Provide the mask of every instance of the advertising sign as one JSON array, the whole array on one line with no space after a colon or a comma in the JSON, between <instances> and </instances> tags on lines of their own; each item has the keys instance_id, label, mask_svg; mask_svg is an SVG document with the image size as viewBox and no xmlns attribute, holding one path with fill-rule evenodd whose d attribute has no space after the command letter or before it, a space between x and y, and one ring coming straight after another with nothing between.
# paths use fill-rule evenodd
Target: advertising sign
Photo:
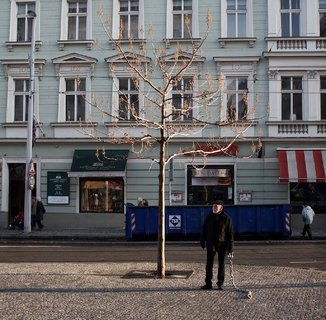
<instances>
[{"instance_id":1,"label":"advertising sign","mask_svg":"<svg viewBox=\"0 0 326 320\"><path fill-rule=\"evenodd\" d=\"M69 204L69 195L70 189L69 191L70 181L67 172L48 172L47 175L47 204L51 204L62 205Z\"/></svg>"}]
</instances>

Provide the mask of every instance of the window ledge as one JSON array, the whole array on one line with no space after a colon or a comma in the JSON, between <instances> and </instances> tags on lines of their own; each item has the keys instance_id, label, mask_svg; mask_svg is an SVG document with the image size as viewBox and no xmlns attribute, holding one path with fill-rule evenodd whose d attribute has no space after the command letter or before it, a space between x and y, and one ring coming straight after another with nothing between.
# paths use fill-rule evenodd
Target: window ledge
<instances>
[{"instance_id":1,"label":"window ledge","mask_svg":"<svg viewBox=\"0 0 326 320\"><path fill-rule=\"evenodd\" d=\"M147 41L146 39L114 39L109 41L111 44L114 49L116 47L116 43L122 44L123 45L127 44L132 45L138 44L141 50L142 49L144 48Z\"/></svg>"},{"instance_id":2,"label":"window ledge","mask_svg":"<svg viewBox=\"0 0 326 320\"><path fill-rule=\"evenodd\" d=\"M136 121L119 121L115 122L105 122L104 125L106 127L134 127L132 128L139 127L146 127L146 125L144 124L142 124Z\"/></svg>"},{"instance_id":3,"label":"window ledge","mask_svg":"<svg viewBox=\"0 0 326 320\"><path fill-rule=\"evenodd\" d=\"M259 122L257 120L253 120L247 119L247 120L229 121L225 121L217 122L216 125L221 126L225 126L234 127L238 126L245 127L254 126L258 125Z\"/></svg>"},{"instance_id":4,"label":"window ledge","mask_svg":"<svg viewBox=\"0 0 326 320\"><path fill-rule=\"evenodd\" d=\"M4 127L9 127L7 128L14 127L12 128L26 127L28 126L28 122L26 121L15 121L17 122L12 122L8 123L10 122L2 123L3 128ZM36 125L36 127L42 127L43 123L38 122Z\"/></svg>"},{"instance_id":5,"label":"window ledge","mask_svg":"<svg viewBox=\"0 0 326 320\"><path fill-rule=\"evenodd\" d=\"M165 42L166 48L169 48L171 44L188 44L198 45L201 41L203 39L199 38L166 38L162 40Z\"/></svg>"},{"instance_id":6,"label":"window ledge","mask_svg":"<svg viewBox=\"0 0 326 320\"><path fill-rule=\"evenodd\" d=\"M226 37L224 38L218 38L218 41L221 48L224 48L227 42L228 43L248 43L249 48L253 48L257 39L258 38L252 37Z\"/></svg>"},{"instance_id":7,"label":"window ledge","mask_svg":"<svg viewBox=\"0 0 326 320\"><path fill-rule=\"evenodd\" d=\"M96 127L98 125L97 122L79 122L75 121L77 122L52 122L49 124L53 127Z\"/></svg>"},{"instance_id":8,"label":"window ledge","mask_svg":"<svg viewBox=\"0 0 326 320\"><path fill-rule=\"evenodd\" d=\"M66 45L86 45L87 49L90 50L92 49L93 45L96 42L93 40L57 40L58 45L60 50L62 51L64 50Z\"/></svg>"},{"instance_id":9,"label":"window ledge","mask_svg":"<svg viewBox=\"0 0 326 320\"><path fill-rule=\"evenodd\" d=\"M183 120L185 121L167 121L166 124L170 126L185 126L189 127L187 126L200 127L205 126L205 124L200 122L194 122L190 120L189 121Z\"/></svg>"},{"instance_id":10,"label":"window ledge","mask_svg":"<svg viewBox=\"0 0 326 320\"><path fill-rule=\"evenodd\" d=\"M24 47L28 46L29 47L33 44L29 41L19 42L9 41L4 44L6 45L9 52L10 52L16 47ZM36 41L35 44L35 50L38 52L43 43L42 42L42 41Z\"/></svg>"}]
</instances>

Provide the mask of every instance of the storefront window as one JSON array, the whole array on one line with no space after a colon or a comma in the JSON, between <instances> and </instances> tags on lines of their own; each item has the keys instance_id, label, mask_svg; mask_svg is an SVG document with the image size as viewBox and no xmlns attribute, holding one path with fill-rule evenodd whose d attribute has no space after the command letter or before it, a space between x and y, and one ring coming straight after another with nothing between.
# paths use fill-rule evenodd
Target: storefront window
<instances>
[{"instance_id":1,"label":"storefront window","mask_svg":"<svg viewBox=\"0 0 326 320\"><path fill-rule=\"evenodd\" d=\"M297 210L293 210L300 212L300 208L303 202L307 203L311 206L318 212L324 212L324 209L326 209L326 183L290 183L290 205Z\"/></svg>"},{"instance_id":2,"label":"storefront window","mask_svg":"<svg viewBox=\"0 0 326 320\"><path fill-rule=\"evenodd\" d=\"M105 212L124 213L124 182L122 178L93 179L81 179L80 184L80 212Z\"/></svg>"},{"instance_id":3,"label":"storefront window","mask_svg":"<svg viewBox=\"0 0 326 320\"><path fill-rule=\"evenodd\" d=\"M218 200L223 200L225 204L234 204L234 166L212 166L195 167L193 166L188 166L187 171L188 197L187 201L188 205L209 205Z\"/></svg>"}]
</instances>

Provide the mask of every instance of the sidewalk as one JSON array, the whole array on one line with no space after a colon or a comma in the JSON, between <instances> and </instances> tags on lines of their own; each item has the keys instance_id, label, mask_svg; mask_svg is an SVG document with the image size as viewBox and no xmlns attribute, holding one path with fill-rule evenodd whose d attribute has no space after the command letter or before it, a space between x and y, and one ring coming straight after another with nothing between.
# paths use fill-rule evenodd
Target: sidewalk
<instances>
[{"instance_id":1,"label":"sidewalk","mask_svg":"<svg viewBox=\"0 0 326 320\"><path fill-rule=\"evenodd\" d=\"M295 320L326 319L325 297L326 293L326 271L284 267L237 265L235 260L234 277L237 285L252 292L252 299L248 299L246 294L235 290L232 285L228 264L227 267L224 291L213 290L205 291L199 289L204 282L204 266L200 263L167 263L167 271L192 271L190 278L174 278L158 279L145 277L131 278L125 276L135 271L144 273L156 270L156 264L139 262L127 263L114 263L110 262L94 263L30 263L18 264L2 263L0 273L0 301L1 319L12 320L20 319L33 320L59 319L63 320L74 319L120 320L124 319L171 320L211 320L215 319L242 320L248 319Z\"/></svg>"},{"instance_id":2,"label":"sidewalk","mask_svg":"<svg viewBox=\"0 0 326 320\"><path fill-rule=\"evenodd\" d=\"M84 241L126 241L125 232L124 228L104 228L82 229L46 229L46 226L42 231L34 230L30 233L26 233L22 230L12 230L5 228L0 229L0 241L13 240L13 241L38 240L77 241L75 240ZM313 230L313 240L326 240L326 230L317 230ZM286 241L303 240L301 236L301 230L292 230L292 236L288 239L280 239L280 241ZM246 237L245 241L250 241L269 240L265 238L262 239L251 237Z\"/></svg>"}]
</instances>

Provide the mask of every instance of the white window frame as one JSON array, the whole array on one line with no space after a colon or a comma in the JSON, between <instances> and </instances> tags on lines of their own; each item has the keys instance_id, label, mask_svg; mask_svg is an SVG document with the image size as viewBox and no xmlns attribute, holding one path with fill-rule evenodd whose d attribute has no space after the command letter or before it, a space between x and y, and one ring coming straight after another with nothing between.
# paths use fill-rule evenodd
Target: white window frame
<instances>
[{"instance_id":1,"label":"white window frame","mask_svg":"<svg viewBox=\"0 0 326 320\"><path fill-rule=\"evenodd\" d=\"M253 22L253 0L247 0L246 17L246 36L241 38L251 38L254 37ZM224 38L228 38L227 21L227 12L228 14L227 7L227 0L221 0L221 37ZM241 37L236 36L235 38L239 38Z\"/></svg>"},{"instance_id":2,"label":"white window frame","mask_svg":"<svg viewBox=\"0 0 326 320\"><path fill-rule=\"evenodd\" d=\"M30 75L29 72L29 68L27 63L22 65L23 64L15 65L13 61L12 65L7 65L8 85L7 100L7 104L6 123L11 123L28 122L26 121L14 121L15 99L15 80L24 80L29 79ZM39 78L41 71L37 64L35 67L35 71L34 86L35 90L34 95L34 107L33 109L35 117L38 119L39 111Z\"/></svg>"},{"instance_id":3,"label":"white window frame","mask_svg":"<svg viewBox=\"0 0 326 320\"><path fill-rule=\"evenodd\" d=\"M87 3L86 34L86 39L78 40L79 39L73 40L69 40L68 37L68 20L69 2L74 2L73 0L69 1L70 0L62 0L61 13L61 25L60 36L60 40L65 41L72 41L70 42L79 41L88 41L92 39L92 0L84 0L88 2ZM76 1L80 1L82 0L78 0Z\"/></svg>"},{"instance_id":4,"label":"white window frame","mask_svg":"<svg viewBox=\"0 0 326 320\"><path fill-rule=\"evenodd\" d=\"M300 8L298 9L293 9L291 6L291 0L286 0L290 2L289 3L290 8L288 9L282 9L280 5L280 15L281 31L281 35L284 37L296 37L301 35L302 33L301 28L302 30L302 5L301 0L298 0L300 4ZM282 13L288 14L289 16L289 35L287 36L283 36L282 19ZM292 23L292 15L295 14L299 14L299 34L295 36L293 36Z\"/></svg>"},{"instance_id":5,"label":"white window frame","mask_svg":"<svg viewBox=\"0 0 326 320\"><path fill-rule=\"evenodd\" d=\"M322 75L324 74L320 75L319 83L320 91L320 120L325 120L326 120L326 116L324 119L322 119L322 95L324 95L325 97L325 105L326 103L326 92L326 88L321 88L321 80L322 78L325 79L325 83L326 81L326 75ZM325 114L326 112L326 105L324 107L325 109Z\"/></svg>"},{"instance_id":6,"label":"white window frame","mask_svg":"<svg viewBox=\"0 0 326 320\"><path fill-rule=\"evenodd\" d=\"M40 0L11 0L10 13L10 21L9 38L9 42L15 42L19 43L17 37L17 22L18 4L31 3L35 3L35 11L36 15L35 20L35 41L40 41ZM25 42L30 43L30 41L22 41L20 42Z\"/></svg>"},{"instance_id":7,"label":"white window frame","mask_svg":"<svg viewBox=\"0 0 326 320\"><path fill-rule=\"evenodd\" d=\"M85 119L81 121L82 122L91 121L91 79L90 75L82 75L74 73L64 75L60 76L59 81L59 94L58 117L58 122L68 123L73 122L80 122L77 118L77 120L67 120L66 117L66 80L76 79L81 78L85 79L85 85L86 89L85 98Z\"/></svg>"},{"instance_id":8,"label":"white window frame","mask_svg":"<svg viewBox=\"0 0 326 320\"><path fill-rule=\"evenodd\" d=\"M120 95L128 96L127 97L127 115L122 119L119 121L128 121L132 122L137 120L132 119L133 114L132 113L131 105L132 101L131 100L131 96L136 95L137 95L138 99L138 108L137 116L139 116L140 102L139 98L140 94L139 89L138 91L136 85L134 91L131 87L133 83L133 78L131 77L118 77L118 81L119 85L118 89L119 99L119 107L118 105L119 113L119 117L120 115L120 109L121 111L120 105L121 101L120 100ZM128 89L126 90L121 90L120 85L120 81L122 80L127 80L128 82Z\"/></svg>"},{"instance_id":9,"label":"white window frame","mask_svg":"<svg viewBox=\"0 0 326 320\"><path fill-rule=\"evenodd\" d=\"M198 6L199 0L192 0L192 37L190 38L186 38L182 37L181 39L185 40L189 40L199 38L199 11ZM173 0L167 0L167 12L166 33L166 38L169 39L174 39L173 36Z\"/></svg>"},{"instance_id":10,"label":"white window frame","mask_svg":"<svg viewBox=\"0 0 326 320\"><path fill-rule=\"evenodd\" d=\"M120 39L120 0L113 0L112 19L112 35L113 39ZM144 15L144 0L139 0L138 7L138 38L134 39L135 41L140 40L145 38ZM124 40L129 40L127 39L121 39Z\"/></svg>"},{"instance_id":11,"label":"white window frame","mask_svg":"<svg viewBox=\"0 0 326 320\"><path fill-rule=\"evenodd\" d=\"M15 122L24 121L22 122L27 122L28 120L27 113L28 115L28 106L29 100L28 102L29 95L29 91L30 79L26 78L22 78L22 79L15 78L14 81L14 85L15 89L14 94L14 106L13 110L14 114L14 118L15 118L15 116L16 110L18 106L16 104L16 97L20 96L23 97L23 102L22 100L23 106L22 105L23 109L22 115L23 113L23 119L17 120L14 119L14 123ZM22 91L17 91L16 85L18 81L23 81L24 90Z\"/></svg>"},{"instance_id":12,"label":"white window frame","mask_svg":"<svg viewBox=\"0 0 326 320\"><path fill-rule=\"evenodd\" d=\"M221 81L222 101L222 106L223 106L220 110L219 119L222 121L228 121L227 108L227 86L226 79L229 77L239 77L237 78L246 77L247 79L247 86L248 90L247 95L247 115L246 120L253 120L255 117L255 84L257 64L260 58L260 57L241 58L237 57L225 57L221 58L217 57L213 59L217 64L217 69L218 77Z\"/></svg>"},{"instance_id":13,"label":"white window frame","mask_svg":"<svg viewBox=\"0 0 326 320\"><path fill-rule=\"evenodd\" d=\"M174 95L180 95L181 100L180 111L180 115L179 119L174 117L177 116L177 112L173 112L173 111L177 111L172 109L172 118L172 122L191 122L194 112L194 107L195 103L194 99L195 95L195 76L193 75L184 75L178 83L181 87L180 89L175 89L175 87L172 88L171 93L171 108L174 108L173 107L173 99ZM185 115L181 113L184 109L185 103L185 98L188 94L192 96L190 113L189 118ZM192 83L192 88L190 89L185 88L185 79L191 79Z\"/></svg>"},{"instance_id":14,"label":"white window frame","mask_svg":"<svg viewBox=\"0 0 326 320\"><path fill-rule=\"evenodd\" d=\"M68 30L67 28L68 39L72 41L80 41L87 40L87 1L77 1L71 2L73 1L68 1L68 14L67 12L68 20ZM71 18L75 18L74 31L74 37L71 39L69 39L69 19ZM81 26L80 19L85 18L86 18L85 33L85 38L80 38L79 34L80 32L80 24ZM71 4L76 4L76 12L72 13L73 12L69 12L69 9ZM84 4L82 3L86 3L86 12L81 12L80 9L80 4Z\"/></svg>"},{"instance_id":15,"label":"white window frame","mask_svg":"<svg viewBox=\"0 0 326 320\"><path fill-rule=\"evenodd\" d=\"M66 79L79 79L84 78L86 82L85 85L86 92L85 97L85 121L91 121L91 103L92 99L91 88L91 84L94 71L94 65L97 61L97 59L73 53L65 56L52 59L52 61L56 66L56 73L59 80L59 87L58 110L58 123L64 123L71 122L66 120Z\"/></svg>"},{"instance_id":16,"label":"white window frame","mask_svg":"<svg viewBox=\"0 0 326 320\"><path fill-rule=\"evenodd\" d=\"M269 102L272 106L269 111L269 121L285 121L283 122L295 121L293 118L289 120L282 120L282 77L300 77L302 80L302 91L301 89L302 97L302 121L318 121L318 117L320 120L320 113L318 112L319 104L319 95L315 95L307 94L309 91L316 92L318 89L319 83L314 76L312 79L308 72L305 72L296 70L290 71L280 71L273 69L269 69ZM306 107L310 105L315 107L310 109Z\"/></svg>"},{"instance_id":17,"label":"white window frame","mask_svg":"<svg viewBox=\"0 0 326 320\"><path fill-rule=\"evenodd\" d=\"M304 118L304 108L303 110L304 104L304 97L303 92L304 94L303 80L303 76L289 75L282 75L281 78L281 120L284 121L290 121L303 120ZM295 94L301 94L301 109L302 119L299 119L295 118L294 114L293 95ZM282 104L283 98L283 94L290 94L290 119L282 119L283 107L283 102ZM290 78L291 83L290 84L291 88L289 89L282 89L282 78ZM301 89L293 89L293 78L301 78Z\"/></svg>"},{"instance_id":18,"label":"white window frame","mask_svg":"<svg viewBox=\"0 0 326 320\"><path fill-rule=\"evenodd\" d=\"M248 114L248 76L228 76L225 78L226 86L226 93L225 91L226 99L226 110L227 120L231 122L242 121L243 121L247 120ZM246 108L246 116L239 119L239 108L238 110L239 104L239 100L241 95L247 97ZM231 114L230 116L229 110L228 103L228 95L230 94L234 94L236 98L235 105L235 110L234 119ZM228 90L227 86L228 80L232 79L236 81L236 88L234 89ZM247 86L246 90L239 89L239 80L242 79L246 79L247 85Z\"/></svg>"},{"instance_id":19,"label":"white window frame","mask_svg":"<svg viewBox=\"0 0 326 320\"><path fill-rule=\"evenodd\" d=\"M119 89L119 79L131 79L134 77L127 71L124 72L119 66L112 77L112 102L110 107L112 115L111 122L130 123L132 126L135 122L135 120L130 119L130 115L128 112L128 119L122 120L119 119L120 112L119 95L123 93ZM139 89L137 93L138 95L138 102L139 100L138 106L139 114L138 114L140 118L144 117L144 96L140 93L144 92L144 85L143 81L139 80ZM133 92L129 90L128 94L132 94Z\"/></svg>"},{"instance_id":20,"label":"white window frame","mask_svg":"<svg viewBox=\"0 0 326 320\"><path fill-rule=\"evenodd\" d=\"M321 17L322 13L324 15L326 15L326 6L325 8L321 8L320 4L320 0L319 1L319 36L321 36L320 33L320 25ZM324 1L326 0L322 0Z\"/></svg>"},{"instance_id":21,"label":"white window frame","mask_svg":"<svg viewBox=\"0 0 326 320\"><path fill-rule=\"evenodd\" d=\"M86 120L86 102L87 104L86 95L86 91L84 91L80 90L79 86L79 82L84 81L85 81L85 90L86 90L86 78L82 77L78 78L72 78L66 77L65 80L65 93L66 97L65 102L65 106L67 109L67 96L73 96L74 98L74 110L73 112L74 116L72 120L69 116L67 120L67 112L65 109L65 117L67 122L85 122ZM78 103L78 97L81 96L84 101L85 106L85 114L83 115L84 119L79 119L77 118L79 106ZM74 90L72 91L67 91L67 87L66 86L67 81L74 81Z\"/></svg>"}]
</instances>

